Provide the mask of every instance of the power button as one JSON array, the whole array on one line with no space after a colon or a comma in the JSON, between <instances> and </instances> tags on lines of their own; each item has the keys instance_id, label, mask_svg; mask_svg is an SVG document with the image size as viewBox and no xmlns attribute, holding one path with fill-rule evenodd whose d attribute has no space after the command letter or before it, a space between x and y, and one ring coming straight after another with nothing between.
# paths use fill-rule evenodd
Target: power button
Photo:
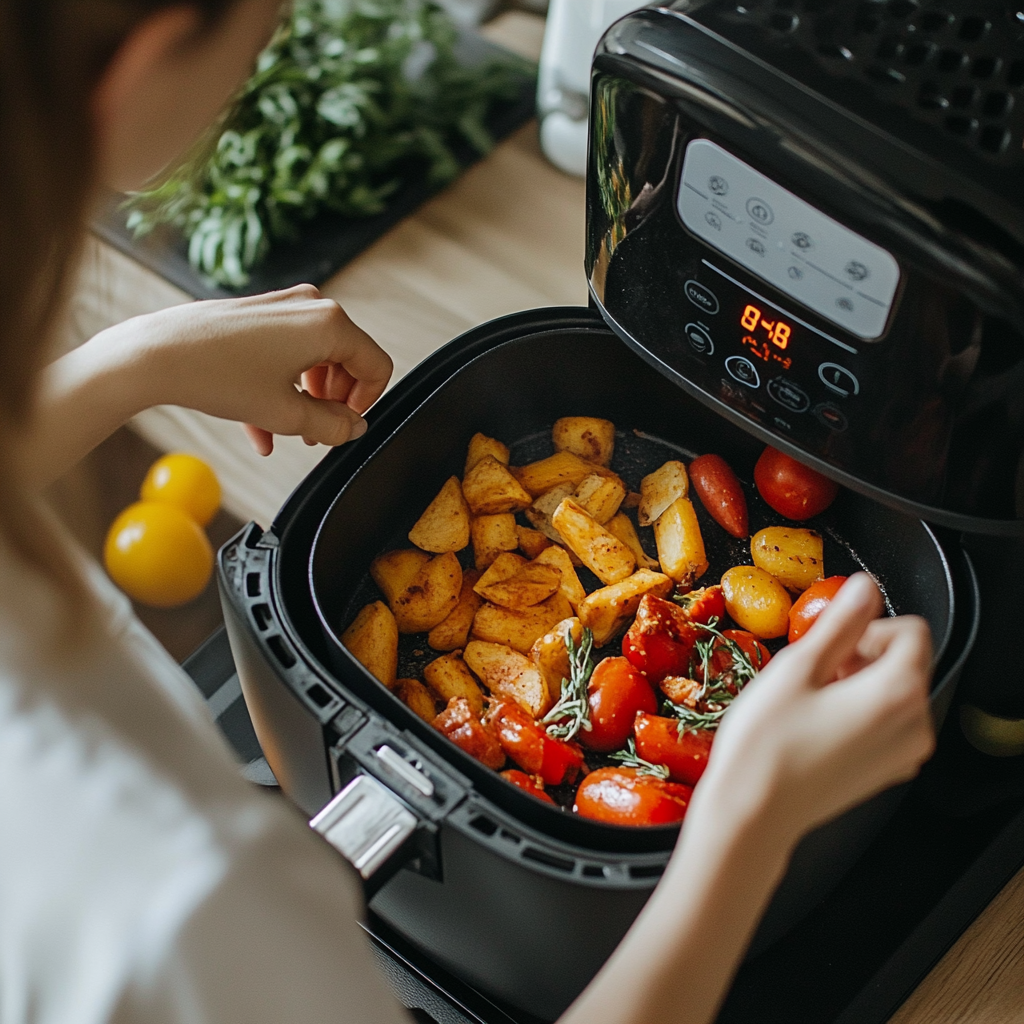
<instances>
[{"instance_id":1,"label":"power button","mask_svg":"<svg viewBox=\"0 0 1024 1024\"><path fill-rule=\"evenodd\" d=\"M741 356L731 356L726 360L725 365L727 371L734 379L748 387L756 389L760 386L760 379L757 369L751 361Z\"/></svg>"}]
</instances>

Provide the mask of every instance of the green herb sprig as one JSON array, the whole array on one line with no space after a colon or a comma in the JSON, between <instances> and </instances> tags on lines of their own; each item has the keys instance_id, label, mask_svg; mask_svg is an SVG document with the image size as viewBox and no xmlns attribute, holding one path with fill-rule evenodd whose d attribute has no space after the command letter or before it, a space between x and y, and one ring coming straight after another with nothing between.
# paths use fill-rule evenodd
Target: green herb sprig
<instances>
[{"instance_id":1,"label":"green herb sprig","mask_svg":"<svg viewBox=\"0 0 1024 1024\"><path fill-rule=\"evenodd\" d=\"M650 762L643 759L638 755L635 744L635 739L631 736L624 750L609 755L609 759L619 762L625 767L633 768L637 770L639 774L647 775L665 780L669 780L670 774L667 766Z\"/></svg>"},{"instance_id":2,"label":"green herb sprig","mask_svg":"<svg viewBox=\"0 0 1024 1024\"><path fill-rule=\"evenodd\" d=\"M587 687L595 666L592 656L593 634L590 629L584 627L578 649L570 632L567 632L565 641L570 663L570 677L562 680L560 698L541 720L549 736L556 739L571 740L581 731L591 732Z\"/></svg>"}]
</instances>

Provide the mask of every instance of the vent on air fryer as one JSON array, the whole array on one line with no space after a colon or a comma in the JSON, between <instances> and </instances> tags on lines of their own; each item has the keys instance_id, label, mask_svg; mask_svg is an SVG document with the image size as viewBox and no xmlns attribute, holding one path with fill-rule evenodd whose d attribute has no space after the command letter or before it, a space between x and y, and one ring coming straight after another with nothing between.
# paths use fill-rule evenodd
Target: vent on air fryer
<instances>
[{"instance_id":1,"label":"vent on air fryer","mask_svg":"<svg viewBox=\"0 0 1024 1024\"><path fill-rule=\"evenodd\" d=\"M879 101L900 109L914 119L939 127L953 143L972 148L980 157L1005 165L1024 164L1024 6L951 0L944 3L921 0L749 0L739 4L722 5L715 13L724 20L756 25L761 31L763 43L785 48L814 60L827 74L867 85Z\"/></svg>"}]
</instances>

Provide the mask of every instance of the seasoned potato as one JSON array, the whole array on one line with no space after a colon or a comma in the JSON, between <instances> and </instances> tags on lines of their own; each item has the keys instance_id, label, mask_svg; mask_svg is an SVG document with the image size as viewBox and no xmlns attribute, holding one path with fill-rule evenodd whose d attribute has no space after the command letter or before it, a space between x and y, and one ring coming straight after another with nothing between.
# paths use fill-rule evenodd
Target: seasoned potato
<instances>
[{"instance_id":1,"label":"seasoned potato","mask_svg":"<svg viewBox=\"0 0 1024 1024\"><path fill-rule=\"evenodd\" d=\"M630 548L636 559L639 567L655 570L659 569L659 562L645 553L633 523L626 514L620 512L605 524L605 528Z\"/></svg>"},{"instance_id":2,"label":"seasoned potato","mask_svg":"<svg viewBox=\"0 0 1024 1024\"><path fill-rule=\"evenodd\" d=\"M791 527L768 527L755 534L751 541L751 553L754 564L774 576L790 591L803 592L813 583L824 578L823 559L823 541L821 535L814 530Z\"/></svg>"},{"instance_id":3,"label":"seasoned potato","mask_svg":"<svg viewBox=\"0 0 1024 1024\"><path fill-rule=\"evenodd\" d=\"M496 440L478 432L470 439L464 471L464 476L470 472L485 456L490 455L503 465L508 465L510 456L508 447L500 441Z\"/></svg>"},{"instance_id":4,"label":"seasoned potato","mask_svg":"<svg viewBox=\"0 0 1024 1024\"><path fill-rule=\"evenodd\" d=\"M470 540L470 515L458 478L452 475L408 534L410 541L424 551L439 553L460 551L468 545Z\"/></svg>"},{"instance_id":5,"label":"seasoned potato","mask_svg":"<svg viewBox=\"0 0 1024 1024\"><path fill-rule=\"evenodd\" d=\"M435 557L422 567L408 587L393 600L392 607L400 633L412 633L430 630L444 620L458 604L462 583L462 570L455 553L448 552Z\"/></svg>"},{"instance_id":6,"label":"seasoned potato","mask_svg":"<svg viewBox=\"0 0 1024 1024\"><path fill-rule=\"evenodd\" d=\"M342 643L365 668L386 687L391 688L395 685L398 655L398 629L395 618L389 608L379 600L365 606L342 635Z\"/></svg>"},{"instance_id":7,"label":"seasoned potato","mask_svg":"<svg viewBox=\"0 0 1024 1024\"><path fill-rule=\"evenodd\" d=\"M506 608L519 609L531 607L542 602L560 589L562 576L559 570L549 565L532 562L520 567L515 574L508 578L482 587L477 584L477 593L486 600Z\"/></svg>"},{"instance_id":8,"label":"seasoned potato","mask_svg":"<svg viewBox=\"0 0 1024 1024\"><path fill-rule=\"evenodd\" d=\"M707 570L708 566L703 540L698 521L691 502L685 498L677 498L660 516L655 523L654 530L660 565L663 571L679 584L690 586Z\"/></svg>"},{"instance_id":9,"label":"seasoned potato","mask_svg":"<svg viewBox=\"0 0 1024 1024\"><path fill-rule=\"evenodd\" d=\"M607 643L635 615L643 595L650 593L662 598L671 591L674 582L666 575L645 569L639 569L626 579L593 592L579 605L578 613L581 624L593 631L595 644L600 647Z\"/></svg>"},{"instance_id":10,"label":"seasoned potato","mask_svg":"<svg viewBox=\"0 0 1024 1024\"><path fill-rule=\"evenodd\" d=\"M560 696L562 680L567 679L570 673L570 665L566 641L567 636L571 635L577 647L581 642L583 628L578 618L573 617L561 621L535 642L530 651L529 657L539 669L547 684L548 690L554 701Z\"/></svg>"},{"instance_id":11,"label":"seasoned potato","mask_svg":"<svg viewBox=\"0 0 1024 1024\"><path fill-rule=\"evenodd\" d=\"M500 553L514 551L519 544L514 514L508 513L502 514L477 516L472 519L470 526L476 568L482 570L488 567Z\"/></svg>"},{"instance_id":12,"label":"seasoned potato","mask_svg":"<svg viewBox=\"0 0 1024 1024\"><path fill-rule=\"evenodd\" d=\"M465 647L474 617L483 600L473 590L481 575L478 570L468 570L463 573L462 585L457 605L447 617L429 631L427 643L432 649L440 651L451 651Z\"/></svg>"},{"instance_id":13,"label":"seasoned potato","mask_svg":"<svg viewBox=\"0 0 1024 1024\"><path fill-rule=\"evenodd\" d=\"M440 697L445 704L454 697L467 699L475 716L483 713L484 699L479 684L465 662L461 651L455 651L444 655L427 664L423 671L425 680Z\"/></svg>"},{"instance_id":14,"label":"seasoned potato","mask_svg":"<svg viewBox=\"0 0 1024 1024\"><path fill-rule=\"evenodd\" d=\"M512 513L526 508L532 503L532 497L512 475L506 467L491 455L485 455L466 475L462 484L463 493L470 508L474 515L490 515L502 513Z\"/></svg>"},{"instance_id":15,"label":"seasoned potato","mask_svg":"<svg viewBox=\"0 0 1024 1024\"><path fill-rule=\"evenodd\" d=\"M526 516L537 530L556 543L561 544L562 538L551 522L551 517L563 499L573 495L573 487L567 483L553 488L538 497L525 512Z\"/></svg>"},{"instance_id":16,"label":"seasoned potato","mask_svg":"<svg viewBox=\"0 0 1024 1024\"><path fill-rule=\"evenodd\" d=\"M568 552L560 546L552 545L539 554L535 561L541 564L552 566L560 573L560 589L574 610L585 597L586 592L579 580Z\"/></svg>"},{"instance_id":17,"label":"seasoned potato","mask_svg":"<svg viewBox=\"0 0 1024 1024\"><path fill-rule=\"evenodd\" d=\"M551 546L552 541L540 531L517 525L516 530L519 543L519 548L529 559L534 559L547 547Z\"/></svg>"},{"instance_id":18,"label":"seasoned potato","mask_svg":"<svg viewBox=\"0 0 1024 1024\"><path fill-rule=\"evenodd\" d=\"M638 521L641 526L653 525L660 517L676 500L687 497L689 487L686 467L682 462L670 460L653 473L643 478L640 491L641 497L638 509Z\"/></svg>"},{"instance_id":19,"label":"seasoned potato","mask_svg":"<svg viewBox=\"0 0 1024 1024\"><path fill-rule=\"evenodd\" d=\"M396 682L395 691L396 695L419 717L428 723L432 723L438 712L435 699L429 690L417 679L401 679Z\"/></svg>"},{"instance_id":20,"label":"seasoned potato","mask_svg":"<svg viewBox=\"0 0 1024 1024\"><path fill-rule=\"evenodd\" d=\"M613 456L615 440L615 426L611 421L593 417L563 417L556 421L552 430L552 440L556 451L567 451L590 462L605 466L609 465Z\"/></svg>"},{"instance_id":21,"label":"seasoned potato","mask_svg":"<svg viewBox=\"0 0 1024 1024\"><path fill-rule=\"evenodd\" d=\"M528 561L522 556L513 552L504 552L497 556L491 565L481 576L475 585L476 593L481 594L481 588L486 588L494 584L509 579Z\"/></svg>"},{"instance_id":22,"label":"seasoned potato","mask_svg":"<svg viewBox=\"0 0 1024 1024\"><path fill-rule=\"evenodd\" d=\"M573 499L600 524L606 524L617 512L627 492L625 484L616 476L604 476L592 473L579 484Z\"/></svg>"},{"instance_id":23,"label":"seasoned potato","mask_svg":"<svg viewBox=\"0 0 1024 1024\"><path fill-rule=\"evenodd\" d=\"M495 696L507 697L514 700L535 718L544 715L554 702L554 698L541 671L529 657L505 645L472 640L467 646L464 656L467 664Z\"/></svg>"},{"instance_id":24,"label":"seasoned potato","mask_svg":"<svg viewBox=\"0 0 1024 1024\"><path fill-rule=\"evenodd\" d=\"M409 587L419 572L430 560L430 555L417 549L401 549L384 553L376 558L369 567L372 578L384 594L387 601L393 607L395 599Z\"/></svg>"},{"instance_id":25,"label":"seasoned potato","mask_svg":"<svg viewBox=\"0 0 1024 1024\"><path fill-rule=\"evenodd\" d=\"M555 487L568 485L572 491L588 476L595 472L595 466L585 461L571 452L563 451L542 460L511 470L523 487L535 497L539 496Z\"/></svg>"},{"instance_id":26,"label":"seasoned potato","mask_svg":"<svg viewBox=\"0 0 1024 1024\"><path fill-rule=\"evenodd\" d=\"M572 616L572 609L562 592L557 592L545 601L530 608L519 610L505 609L489 603L482 605L475 616L471 634L473 639L503 644L523 653L527 653L535 641L546 633L558 622Z\"/></svg>"},{"instance_id":27,"label":"seasoned potato","mask_svg":"<svg viewBox=\"0 0 1024 1024\"><path fill-rule=\"evenodd\" d=\"M755 566L738 566L730 569L723 576L721 582L727 612L738 625L760 639L770 639L786 635L789 624L788 615L792 603L789 595L783 586L774 576Z\"/></svg>"},{"instance_id":28,"label":"seasoned potato","mask_svg":"<svg viewBox=\"0 0 1024 1024\"><path fill-rule=\"evenodd\" d=\"M636 567L636 561L629 547L600 525L575 502L568 498L563 500L552 517L552 522L566 544L603 583L610 584L629 576Z\"/></svg>"}]
</instances>

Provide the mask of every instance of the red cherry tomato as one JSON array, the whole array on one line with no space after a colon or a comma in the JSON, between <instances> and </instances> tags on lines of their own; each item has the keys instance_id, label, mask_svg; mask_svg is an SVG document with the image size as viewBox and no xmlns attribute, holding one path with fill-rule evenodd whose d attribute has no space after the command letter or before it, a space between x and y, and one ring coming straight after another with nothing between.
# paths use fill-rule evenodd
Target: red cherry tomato
<instances>
[{"instance_id":1,"label":"red cherry tomato","mask_svg":"<svg viewBox=\"0 0 1024 1024\"><path fill-rule=\"evenodd\" d=\"M763 452L755 466L754 477L757 488L762 497L775 511L792 520L803 521L821 513L833 502L838 493L838 484L787 455L769 446Z\"/></svg>"},{"instance_id":2,"label":"red cherry tomato","mask_svg":"<svg viewBox=\"0 0 1024 1024\"><path fill-rule=\"evenodd\" d=\"M582 817L617 825L647 826L674 823L683 820L693 791L691 787L639 773L636 769L607 767L599 769L589 774L577 790L574 811Z\"/></svg>"},{"instance_id":3,"label":"red cherry tomato","mask_svg":"<svg viewBox=\"0 0 1024 1024\"><path fill-rule=\"evenodd\" d=\"M715 521L729 534L739 539L744 539L749 535L748 514L745 496L740 482L727 462L718 455L708 454L697 458L689 465L689 478L704 507Z\"/></svg>"},{"instance_id":4,"label":"red cherry tomato","mask_svg":"<svg viewBox=\"0 0 1024 1024\"><path fill-rule=\"evenodd\" d=\"M622 651L627 660L644 675L652 686L668 675L688 674L690 656L699 633L684 611L673 603L649 594L642 598L634 622L623 639Z\"/></svg>"},{"instance_id":5,"label":"red cherry tomato","mask_svg":"<svg viewBox=\"0 0 1024 1024\"><path fill-rule=\"evenodd\" d=\"M647 680L625 657L606 658L596 665L588 685L588 696L591 730L579 732L579 740L585 748L600 752L610 752L623 747L631 734L637 713L643 711L654 713L658 709L655 694Z\"/></svg>"},{"instance_id":6,"label":"red cherry tomato","mask_svg":"<svg viewBox=\"0 0 1024 1024\"><path fill-rule=\"evenodd\" d=\"M703 729L694 731L685 730L680 734L680 722L676 719L661 717L651 714L640 713L636 716L635 727L636 749L641 758L652 763L666 765L673 781L694 786L705 770L714 737L714 731Z\"/></svg>"},{"instance_id":7,"label":"red cherry tomato","mask_svg":"<svg viewBox=\"0 0 1024 1024\"><path fill-rule=\"evenodd\" d=\"M483 723L473 714L468 701L464 698L452 697L447 706L433 721L433 726L456 745L489 768L500 769L505 763L505 754L493 728Z\"/></svg>"},{"instance_id":8,"label":"red cherry tomato","mask_svg":"<svg viewBox=\"0 0 1024 1024\"><path fill-rule=\"evenodd\" d=\"M544 791L543 781L537 776L531 776L517 769L509 769L500 773L502 777L515 786L544 802L554 805L555 801Z\"/></svg>"},{"instance_id":9,"label":"red cherry tomato","mask_svg":"<svg viewBox=\"0 0 1024 1024\"><path fill-rule=\"evenodd\" d=\"M828 606L847 578L843 576L834 576L813 583L794 602L789 613L789 623L788 640L791 644L807 632L824 609Z\"/></svg>"},{"instance_id":10,"label":"red cherry tomato","mask_svg":"<svg viewBox=\"0 0 1024 1024\"><path fill-rule=\"evenodd\" d=\"M500 745L509 758L528 774L540 775L546 785L557 785L575 780L584 767L583 753L579 745L552 738L527 712L514 702L498 701L491 705L487 721L495 728Z\"/></svg>"},{"instance_id":11,"label":"red cherry tomato","mask_svg":"<svg viewBox=\"0 0 1024 1024\"><path fill-rule=\"evenodd\" d=\"M690 621L708 625L712 619L716 619L720 622L725 617L725 604L722 585L714 585L689 592L678 599L676 603Z\"/></svg>"},{"instance_id":12,"label":"red cherry tomato","mask_svg":"<svg viewBox=\"0 0 1024 1024\"><path fill-rule=\"evenodd\" d=\"M721 632L723 637L735 642L742 652L747 656L755 670L761 671L768 662L771 656L767 648L748 631L737 629L728 629ZM712 678L719 678L733 667L733 654L723 639L716 638L713 644L710 665ZM702 667L698 661L695 667L695 675L702 680L703 676Z\"/></svg>"}]
</instances>

